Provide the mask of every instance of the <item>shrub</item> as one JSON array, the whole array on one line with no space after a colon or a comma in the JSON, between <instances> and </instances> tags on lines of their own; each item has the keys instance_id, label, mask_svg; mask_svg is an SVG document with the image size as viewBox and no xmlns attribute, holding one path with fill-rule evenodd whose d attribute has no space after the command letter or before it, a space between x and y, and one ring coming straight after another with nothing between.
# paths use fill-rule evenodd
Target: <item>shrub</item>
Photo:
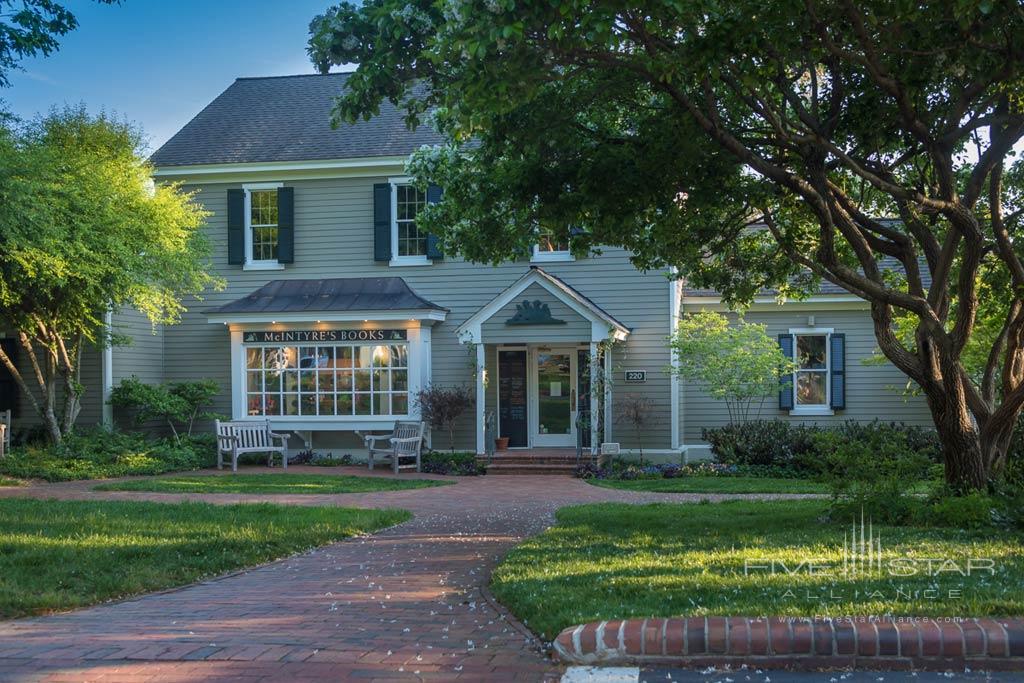
<instances>
[{"instance_id":1,"label":"shrub","mask_svg":"<svg viewBox=\"0 0 1024 683\"><path fill-rule=\"evenodd\" d=\"M432 451L422 455L421 464L422 471L428 473L459 476L473 476L484 475L487 469L485 464L478 461L475 454L471 452L452 452Z\"/></svg>"},{"instance_id":2,"label":"shrub","mask_svg":"<svg viewBox=\"0 0 1024 683\"><path fill-rule=\"evenodd\" d=\"M632 428L639 448L640 463L643 464L643 436L652 420L654 407L650 399L644 396L630 393L624 396L621 401L616 403L616 421Z\"/></svg>"},{"instance_id":3,"label":"shrub","mask_svg":"<svg viewBox=\"0 0 1024 683\"><path fill-rule=\"evenodd\" d=\"M445 387L431 385L417 393L415 403L418 408L423 419L433 428L447 430L449 437L449 444L452 454L455 454L454 439L454 425L459 417L474 404L475 399L469 389L461 386Z\"/></svg>"},{"instance_id":4,"label":"shrub","mask_svg":"<svg viewBox=\"0 0 1024 683\"><path fill-rule=\"evenodd\" d=\"M718 462L732 465L808 469L808 462L814 451L813 437L819 428L781 420L758 420L703 430L703 437L709 444Z\"/></svg>"},{"instance_id":5,"label":"shrub","mask_svg":"<svg viewBox=\"0 0 1024 683\"><path fill-rule=\"evenodd\" d=\"M353 459L351 454L345 454L337 458L334 457L332 453L321 453L310 449L306 449L289 458L289 464L298 464L327 467L336 466L347 466L353 464Z\"/></svg>"},{"instance_id":6,"label":"shrub","mask_svg":"<svg viewBox=\"0 0 1024 683\"><path fill-rule=\"evenodd\" d=\"M180 443L170 439L149 439L143 434L96 430L69 433L59 445L33 445L17 448L0 461L0 472L14 477L58 481L117 477L133 475L152 475L175 471L198 469L211 466L215 461L215 449L204 438L182 439Z\"/></svg>"},{"instance_id":7,"label":"shrub","mask_svg":"<svg viewBox=\"0 0 1024 683\"><path fill-rule=\"evenodd\" d=\"M813 441L818 454L822 477L832 492L832 515L844 519L864 511L876 521L892 524L902 524L911 519L920 501L914 497L913 483L927 479L932 464L930 446L922 440L917 451L909 447L910 441L893 436L896 432L890 429L838 429L818 430Z\"/></svg>"},{"instance_id":8,"label":"shrub","mask_svg":"<svg viewBox=\"0 0 1024 683\"><path fill-rule=\"evenodd\" d=\"M131 411L138 426L151 420L162 420L168 425L175 440L179 441L179 431L183 431L187 437L191 437L194 424L197 419L213 419L214 414L203 411L219 391L219 385L213 380L208 379L192 381L156 384L145 384L133 376L124 380L111 391L110 405Z\"/></svg>"},{"instance_id":9,"label":"shrub","mask_svg":"<svg viewBox=\"0 0 1024 683\"><path fill-rule=\"evenodd\" d=\"M986 494L979 492L958 496L951 491L943 489L929 500L923 502L915 511L915 521L922 526L935 526L965 529L976 529L990 527L998 518L998 501Z\"/></svg>"}]
</instances>

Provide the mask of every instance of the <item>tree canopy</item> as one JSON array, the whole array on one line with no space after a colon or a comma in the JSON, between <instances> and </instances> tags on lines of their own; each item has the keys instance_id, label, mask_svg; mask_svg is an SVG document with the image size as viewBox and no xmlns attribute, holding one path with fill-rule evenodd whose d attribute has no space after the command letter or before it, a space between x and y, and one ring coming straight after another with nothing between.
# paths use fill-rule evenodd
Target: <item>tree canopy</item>
<instances>
[{"instance_id":1,"label":"tree canopy","mask_svg":"<svg viewBox=\"0 0 1024 683\"><path fill-rule=\"evenodd\" d=\"M208 247L200 231L207 213L174 185L153 185L150 166L141 155L141 133L127 124L75 108L54 112L26 125L0 127L0 328L17 333L26 364L20 368L0 348L0 358L44 422L52 438L59 441L76 420L82 391L79 375L82 351L87 343L98 347L113 342L104 328L104 313L132 306L146 315L155 324L175 323L184 309L183 298L220 283L207 270Z\"/></svg>"},{"instance_id":2,"label":"tree canopy","mask_svg":"<svg viewBox=\"0 0 1024 683\"><path fill-rule=\"evenodd\" d=\"M1022 216L1022 164L1012 153L1024 130L1024 7L1014 0L966 0L920 3L842 0L618 2L471 0L453 2L370 0L358 7L344 2L312 22L309 51L318 68L358 63L333 114L339 122L371 116L385 99L405 108L411 125L429 122L444 133L450 144L416 154L411 167L421 181L442 184L446 198L426 211L422 221L447 249L481 261L500 261L535 239L538 224L573 227L573 249L584 251L606 245L626 247L640 268L672 268L696 286L718 289L726 301L741 306L766 288L801 297L826 279L869 303L880 351L922 389L944 443L947 480L959 489L980 488L1003 468L1010 438L1024 400L1024 273L1018 230ZM899 320L908 319L911 334L897 334Z\"/></svg>"},{"instance_id":3,"label":"tree canopy","mask_svg":"<svg viewBox=\"0 0 1024 683\"><path fill-rule=\"evenodd\" d=\"M46 57L59 48L58 38L77 28L78 22L74 14L61 4L52 0L0 0L0 88L10 85L7 74L10 70L17 68L22 59L40 54ZM108 5L120 0L95 0Z\"/></svg>"}]
</instances>

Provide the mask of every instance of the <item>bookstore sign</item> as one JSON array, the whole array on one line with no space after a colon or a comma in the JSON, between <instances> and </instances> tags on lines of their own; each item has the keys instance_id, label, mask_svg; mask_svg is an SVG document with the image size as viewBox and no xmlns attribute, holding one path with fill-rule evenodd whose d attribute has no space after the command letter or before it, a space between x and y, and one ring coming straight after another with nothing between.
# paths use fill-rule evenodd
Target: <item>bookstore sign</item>
<instances>
[{"instance_id":1,"label":"bookstore sign","mask_svg":"<svg viewBox=\"0 0 1024 683\"><path fill-rule=\"evenodd\" d=\"M407 329L344 329L342 330L285 330L244 332L244 343L287 344L330 343L390 342L407 340Z\"/></svg>"}]
</instances>

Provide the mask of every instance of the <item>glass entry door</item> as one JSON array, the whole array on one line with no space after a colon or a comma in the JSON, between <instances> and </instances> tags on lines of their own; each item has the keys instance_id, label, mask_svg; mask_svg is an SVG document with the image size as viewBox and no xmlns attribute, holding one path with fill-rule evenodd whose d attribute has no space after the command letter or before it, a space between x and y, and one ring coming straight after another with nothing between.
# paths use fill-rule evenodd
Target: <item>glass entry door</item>
<instances>
[{"instance_id":1,"label":"glass entry door","mask_svg":"<svg viewBox=\"0 0 1024 683\"><path fill-rule=\"evenodd\" d=\"M572 447L576 445L577 390L577 354L575 348L543 348L535 350L533 366L536 413L534 440L534 446L562 447Z\"/></svg>"}]
</instances>

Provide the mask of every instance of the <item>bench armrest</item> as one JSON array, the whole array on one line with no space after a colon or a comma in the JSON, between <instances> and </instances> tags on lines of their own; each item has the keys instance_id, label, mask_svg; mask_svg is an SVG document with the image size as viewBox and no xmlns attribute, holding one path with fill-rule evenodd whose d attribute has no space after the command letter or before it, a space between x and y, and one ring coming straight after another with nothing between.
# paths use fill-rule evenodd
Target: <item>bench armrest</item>
<instances>
[{"instance_id":1,"label":"bench armrest","mask_svg":"<svg viewBox=\"0 0 1024 683\"><path fill-rule=\"evenodd\" d=\"M422 437L408 437L406 438L391 438L390 440L392 444L417 443L422 441Z\"/></svg>"},{"instance_id":2,"label":"bench armrest","mask_svg":"<svg viewBox=\"0 0 1024 683\"><path fill-rule=\"evenodd\" d=\"M390 435L364 435L363 438L367 443L371 443L375 442L379 440L393 440Z\"/></svg>"},{"instance_id":3,"label":"bench armrest","mask_svg":"<svg viewBox=\"0 0 1024 683\"><path fill-rule=\"evenodd\" d=\"M272 431L268 431L268 435L272 437L282 439L286 441L290 439L291 435L292 434L278 433Z\"/></svg>"}]
</instances>

